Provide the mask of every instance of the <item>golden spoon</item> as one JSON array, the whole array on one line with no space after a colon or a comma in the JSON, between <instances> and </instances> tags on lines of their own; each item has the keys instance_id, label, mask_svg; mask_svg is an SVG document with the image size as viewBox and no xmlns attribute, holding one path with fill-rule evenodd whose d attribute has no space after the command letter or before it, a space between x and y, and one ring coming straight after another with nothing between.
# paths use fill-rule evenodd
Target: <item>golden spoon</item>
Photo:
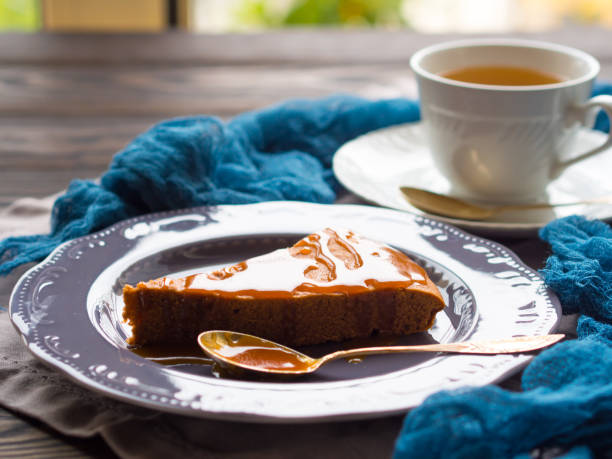
<instances>
[{"instance_id":1,"label":"golden spoon","mask_svg":"<svg viewBox=\"0 0 612 459\"><path fill-rule=\"evenodd\" d=\"M298 375L312 373L326 363L337 359L376 354L434 352L440 352L464 354L499 354L529 352L549 346L564 338L564 334L519 337L497 340L404 346L386 346L362 348L338 351L319 358L313 358L287 347L268 340L251 335L228 331L213 330L201 333L198 337L198 344L209 357L226 369L238 368L255 372L280 375Z\"/></svg>"},{"instance_id":2,"label":"golden spoon","mask_svg":"<svg viewBox=\"0 0 612 459\"><path fill-rule=\"evenodd\" d=\"M466 202L460 199L436 193L422 189L410 187L400 187L401 192L411 205L427 212L439 215L470 220L482 220L503 212L521 210L544 209L565 206L570 206L600 203L612 203L612 197L608 196L580 201L554 204L548 203L516 204L512 205L486 206L482 206Z\"/></svg>"}]
</instances>

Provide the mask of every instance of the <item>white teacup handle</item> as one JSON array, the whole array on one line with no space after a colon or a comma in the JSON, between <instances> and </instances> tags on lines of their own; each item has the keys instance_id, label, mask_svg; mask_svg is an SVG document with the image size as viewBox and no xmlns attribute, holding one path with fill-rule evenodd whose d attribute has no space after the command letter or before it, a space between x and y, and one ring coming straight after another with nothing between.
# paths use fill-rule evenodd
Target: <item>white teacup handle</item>
<instances>
[{"instance_id":1,"label":"white teacup handle","mask_svg":"<svg viewBox=\"0 0 612 459\"><path fill-rule=\"evenodd\" d=\"M600 95L590 99L584 104L577 107L573 107L574 114L579 114L581 119L585 119L588 112L597 106L605 111L612 125L612 96L608 95ZM553 172L553 176L558 175L567 167L601 152L612 146L612 129L611 129L605 142L600 146L571 158L564 160L558 162L554 168Z\"/></svg>"}]
</instances>

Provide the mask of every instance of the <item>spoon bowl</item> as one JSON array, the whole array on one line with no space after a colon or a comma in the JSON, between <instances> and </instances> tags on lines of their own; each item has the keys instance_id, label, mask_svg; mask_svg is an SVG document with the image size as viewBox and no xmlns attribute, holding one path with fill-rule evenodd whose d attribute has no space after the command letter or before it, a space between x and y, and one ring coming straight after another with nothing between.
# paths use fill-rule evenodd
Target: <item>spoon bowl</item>
<instances>
[{"instance_id":1,"label":"spoon bowl","mask_svg":"<svg viewBox=\"0 0 612 459\"><path fill-rule=\"evenodd\" d=\"M198 337L198 344L207 355L224 369L230 369L234 367L263 373L284 375L291 374L306 374L314 372L322 363L317 359L312 358L298 351L274 342L248 334L226 331L214 330L201 333Z\"/></svg>"},{"instance_id":2,"label":"spoon bowl","mask_svg":"<svg viewBox=\"0 0 612 459\"><path fill-rule=\"evenodd\" d=\"M326 363L336 359L378 354L429 352L436 352L466 354L502 354L528 352L549 346L564 338L563 334L518 337L506 339L482 341L432 344L407 346L381 346L337 351L318 358L313 358L298 351L266 339L233 331L214 330L201 333L198 337L198 344L206 354L223 368L231 370L236 368L253 372L275 375L303 375L312 373Z\"/></svg>"}]
</instances>

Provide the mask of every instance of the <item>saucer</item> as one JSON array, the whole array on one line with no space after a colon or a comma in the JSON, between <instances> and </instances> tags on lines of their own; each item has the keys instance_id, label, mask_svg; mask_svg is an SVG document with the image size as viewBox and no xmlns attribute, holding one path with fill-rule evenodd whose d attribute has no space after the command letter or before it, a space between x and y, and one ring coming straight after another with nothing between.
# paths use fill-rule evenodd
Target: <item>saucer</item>
<instances>
[{"instance_id":1,"label":"saucer","mask_svg":"<svg viewBox=\"0 0 612 459\"><path fill-rule=\"evenodd\" d=\"M374 131L346 143L336 153L333 162L333 170L339 181L350 191L369 202L382 206L429 216L481 235L504 237L533 237L539 229L554 219L574 214L582 215L591 219L612 220L612 204L595 204L568 206L501 213L486 220L476 221L444 217L427 213L412 206L403 196L399 189L400 186L409 186L446 194L450 192L450 184L434 167L428 148L422 123L410 123ZM541 202L559 203L579 201L612 195L612 183L609 179L609 172L612 168L612 152L606 151L566 168L562 175L548 185ZM588 129L581 129L578 133L572 150L577 154L603 144L608 136L604 133Z\"/></svg>"}]
</instances>

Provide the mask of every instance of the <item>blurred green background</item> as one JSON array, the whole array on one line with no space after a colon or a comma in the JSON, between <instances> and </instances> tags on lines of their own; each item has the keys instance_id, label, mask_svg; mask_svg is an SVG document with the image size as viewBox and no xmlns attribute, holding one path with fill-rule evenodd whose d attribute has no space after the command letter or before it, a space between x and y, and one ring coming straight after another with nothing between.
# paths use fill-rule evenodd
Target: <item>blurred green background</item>
<instances>
[{"instance_id":1,"label":"blurred green background","mask_svg":"<svg viewBox=\"0 0 612 459\"><path fill-rule=\"evenodd\" d=\"M297 25L343 25L366 26L378 25L385 26L396 26L405 25L405 21L401 13L402 0L299 0L291 2L282 2L266 0L244 0L236 6L236 17L238 23L257 25L265 27L279 27Z\"/></svg>"},{"instance_id":2,"label":"blurred green background","mask_svg":"<svg viewBox=\"0 0 612 459\"><path fill-rule=\"evenodd\" d=\"M41 26L41 6L39 0L0 0L0 30L11 31L9 30L24 31L33 31L38 30Z\"/></svg>"}]
</instances>

